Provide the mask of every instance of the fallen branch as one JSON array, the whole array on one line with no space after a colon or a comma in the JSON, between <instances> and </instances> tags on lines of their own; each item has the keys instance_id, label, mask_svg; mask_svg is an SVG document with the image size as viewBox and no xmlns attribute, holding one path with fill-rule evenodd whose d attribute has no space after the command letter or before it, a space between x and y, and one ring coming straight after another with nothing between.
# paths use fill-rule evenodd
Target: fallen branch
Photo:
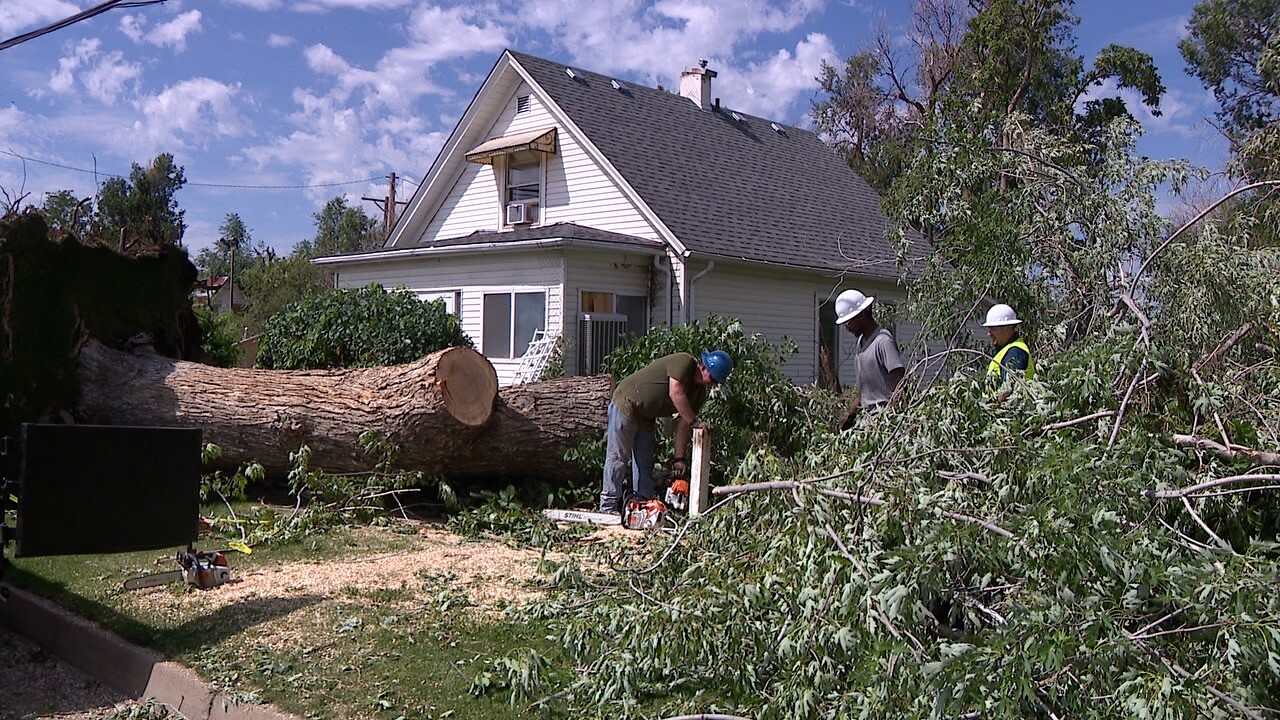
<instances>
[{"instance_id":1,"label":"fallen branch","mask_svg":"<svg viewBox=\"0 0 1280 720\"><path fill-rule=\"evenodd\" d=\"M1138 282L1148 267L1175 239L1206 216L1220 205L1236 195L1259 187L1280 186L1280 180L1267 180L1250 184L1233 190L1204 209L1197 215L1174 232L1146 258L1138 270L1130 280L1130 296L1136 288Z\"/></svg>"},{"instance_id":2,"label":"fallen branch","mask_svg":"<svg viewBox=\"0 0 1280 720\"><path fill-rule=\"evenodd\" d=\"M1192 369L1193 373L1215 366L1229 350L1237 344L1250 332L1255 328L1255 323L1249 322L1240 327L1224 340L1218 347L1195 363Z\"/></svg>"},{"instance_id":3,"label":"fallen branch","mask_svg":"<svg viewBox=\"0 0 1280 720\"><path fill-rule=\"evenodd\" d=\"M1197 680L1194 675L1176 663L1166 658L1148 646L1141 638L1126 632L1125 636L1137 646L1147 652L1158 660L1169 669L1172 673L1185 680ZM1264 720L1263 716L1237 699L1223 692L1208 682L1202 682L1203 686L1207 692L1253 720Z\"/></svg>"},{"instance_id":4,"label":"fallen branch","mask_svg":"<svg viewBox=\"0 0 1280 720\"><path fill-rule=\"evenodd\" d=\"M1048 424L1041 427L1039 431L1049 431L1056 430L1083 424L1090 421L1115 415L1115 411L1108 410L1104 410L1067 421Z\"/></svg>"},{"instance_id":5,"label":"fallen branch","mask_svg":"<svg viewBox=\"0 0 1280 720\"><path fill-rule=\"evenodd\" d=\"M781 490L790 490L804 486L796 481L773 481L759 483L714 487L711 492L718 495L735 495L750 492ZM989 521L965 514L947 511L940 511L941 517L977 525L991 532L1013 540L1018 541L1017 537L1011 532ZM816 488L817 492L823 495L871 506L882 507L888 505L885 500L830 489Z\"/></svg>"},{"instance_id":6,"label":"fallen branch","mask_svg":"<svg viewBox=\"0 0 1280 720\"><path fill-rule=\"evenodd\" d=\"M1275 481L1280 480L1280 474L1254 474L1252 475L1240 475L1226 477L1175 490L1145 490L1141 493L1147 497L1158 499L1177 499L1210 489L1227 485L1237 484L1262 480L1269 481Z\"/></svg>"},{"instance_id":7,"label":"fallen branch","mask_svg":"<svg viewBox=\"0 0 1280 720\"><path fill-rule=\"evenodd\" d=\"M1233 460L1248 460L1257 465L1280 465L1280 453L1268 452L1234 444L1227 446L1210 439L1193 435L1181 434L1175 434L1172 439L1175 446L1193 448L1197 450L1206 450L1224 459Z\"/></svg>"}]
</instances>

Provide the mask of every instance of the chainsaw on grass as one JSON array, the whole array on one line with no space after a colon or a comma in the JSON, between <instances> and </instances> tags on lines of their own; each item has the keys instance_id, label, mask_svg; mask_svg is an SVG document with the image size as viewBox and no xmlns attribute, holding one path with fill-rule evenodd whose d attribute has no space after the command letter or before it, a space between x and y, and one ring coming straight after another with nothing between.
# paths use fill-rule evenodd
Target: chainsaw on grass
<instances>
[{"instance_id":1,"label":"chainsaw on grass","mask_svg":"<svg viewBox=\"0 0 1280 720\"><path fill-rule=\"evenodd\" d=\"M163 585L180 581L186 585L200 589L207 589L229 582L232 574L223 551L202 552L189 545L187 551L175 554L179 569L167 572L132 578L124 582L124 590L134 590Z\"/></svg>"}]
</instances>

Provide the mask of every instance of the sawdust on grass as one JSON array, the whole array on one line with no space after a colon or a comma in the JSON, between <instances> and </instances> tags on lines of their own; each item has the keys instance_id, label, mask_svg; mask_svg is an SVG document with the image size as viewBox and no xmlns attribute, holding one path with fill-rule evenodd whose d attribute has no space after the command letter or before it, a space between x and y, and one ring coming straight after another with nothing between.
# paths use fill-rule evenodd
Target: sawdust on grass
<instances>
[{"instance_id":1,"label":"sawdust on grass","mask_svg":"<svg viewBox=\"0 0 1280 720\"><path fill-rule=\"evenodd\" d=\"M522 606L540 593L533 583L542 553L536 549L514 548L497 542L473 542L434 525L421 527L413 549L359 558L294 563L239 571L233 564L233 582L207 591L175 593L165 586L136 592L133 599L139 606L160 612L207 611L251 599L306 597L331 599L350 598L352 591L408 590L411 594L439 591L438 585L427 586L424 575L448 583L450 590L464 594L474 611L482 613L506 606ZM369 529L355 531L357 535L380 531Z\"/></svg>"}]
</instances>

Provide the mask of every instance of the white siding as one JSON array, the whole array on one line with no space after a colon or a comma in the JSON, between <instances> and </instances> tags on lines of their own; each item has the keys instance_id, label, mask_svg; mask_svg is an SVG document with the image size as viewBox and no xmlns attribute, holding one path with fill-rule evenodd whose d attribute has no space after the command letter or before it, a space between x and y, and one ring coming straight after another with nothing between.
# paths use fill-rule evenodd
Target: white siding
<instances>
[{"instance_id":1,"label":"white siding","mask_svg":"<svg viewBox=\"0 0 1280 720\"><path fill-rule=\"evenodd\" d=\"M667 322L666 298L669 281L669 270L665 259L659 268L654 268L652 255L638 253L632 254L579 250L566 254L566 276L563 323L566 328L565 370L568 375L579 373L577 336L579 327L581 293L585 291L594 292L608 292L623 295L650 296L649 326L653 327Z\"/></svg>"},{"instance_id":2,"label":"white siding","mask_svg":"<svg viewBox=\"0 0 1280 720\"><path fill-rule=\"evenodd\" d=\"M560 250L537 252L472 254L410 259L402 261L344 266L338 274L338 287L360 287L374 282L388 288L401 286L417 291L459 290L461 294L460 318L464 332L476 343L477 349L483 353L483 295L488 292L543 290L547 292L547 330L549 334L563 332L564 304L564 261ZM491 358L501 385L508 385L520 363L519 359Z\"/></svg>"},{"instance_id":3,"label":"white siding","mask_svg":"<svg viewBox=\"0 0 1280 720\"><path fill-rule=\"evenodd\" d=\"M516 97L532 93L527 85L522 84L509 96L484 139L554 126L558 128L558 152L546 159L539 223L546 224L568 222L649 239L660 239L655 229L565 127L558 124L536 95L531 95L529 111L515 113ZM501 172L504 164L500 161L493 166L463 161L459 176L439 205L422 237L423 242L463 236L476 231L493 231L502 229L500 212L501 184L495 170Z\"/></svg>"},{"instance_id":4,"label":"white siding","mask_svg":"<svg viewBox=\"0 0 1280 720\"><path fill-rule=\"evenodd\" d=\"M799 351L784 365L784 371L793 382L806 385L816 383L818 348L818 305L840 291L857 285L850 280L838 286L836 280L817 273L809 274L784 270L770 270L718 263L713 269L692 285L691 305L696 319L704 319L710 314L741 319L745 333L761 333L773 343L780 343L784 336L796 342ZM852 336L842 329L838 341L837 365L842 384L850 386L854 379ZM866 291L876 295L880 302L892 302L901 297L901 290L865 284ZM896 329L896 338L905 355L914 342L916 327L903 325ZM690 278L706 268L706 263L694 262L689 269Z\"/></svg>"}]
</instances>

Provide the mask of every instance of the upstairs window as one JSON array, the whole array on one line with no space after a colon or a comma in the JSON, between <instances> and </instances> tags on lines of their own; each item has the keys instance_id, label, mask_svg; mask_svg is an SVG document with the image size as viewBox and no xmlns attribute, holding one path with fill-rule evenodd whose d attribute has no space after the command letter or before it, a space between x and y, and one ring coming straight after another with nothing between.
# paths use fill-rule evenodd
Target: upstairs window
<instances>
[{"instance_id":1,"label":"upstairs window","mask_svg":"<svg viewBox=\"0 0 1280 720\"><path fill-rule=\"evenodd\" d=\"M529 200L536 201L540 198L541 170L541 164L539 156L532 152L520 152L510 156L507 169L506 186L506 202L517 202Z\"/></svg>"}]
</instances>

